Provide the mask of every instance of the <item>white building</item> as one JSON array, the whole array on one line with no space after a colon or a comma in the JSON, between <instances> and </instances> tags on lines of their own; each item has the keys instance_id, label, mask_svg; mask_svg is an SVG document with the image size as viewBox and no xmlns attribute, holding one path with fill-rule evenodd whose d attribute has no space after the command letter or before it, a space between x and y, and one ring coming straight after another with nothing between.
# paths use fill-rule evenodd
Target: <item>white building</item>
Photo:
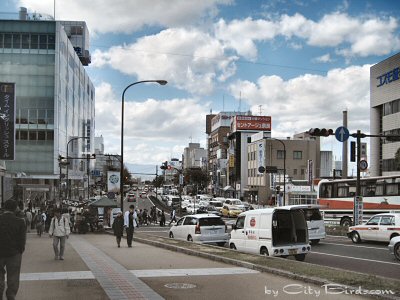
<instances>
[{"instance_id":1,"label":"white building","mask_svg":"<svg viewBox=\"0 0 400 300\"><path fill-rule=\"evenodd\" d=\"M385 135L389 134L400 135L400 53L399 53L371 67L370 72L370 130L372 135ZM395 155L400 147L400 142L396 142L370 137L371 154L370 169L370 175L374 176L400 174L400 167L395 161Z\"/></svg>"}]
</instances>

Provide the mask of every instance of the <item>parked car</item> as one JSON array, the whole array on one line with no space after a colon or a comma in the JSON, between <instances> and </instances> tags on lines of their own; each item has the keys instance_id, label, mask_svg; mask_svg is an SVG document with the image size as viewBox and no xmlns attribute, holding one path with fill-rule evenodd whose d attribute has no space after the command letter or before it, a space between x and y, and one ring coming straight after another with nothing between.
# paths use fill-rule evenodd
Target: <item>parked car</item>
<instances>
[{"instance_id":1,"label":"parked car","mask_svg":"<svg viewBox=\"0 0 400 300\"><path fill-rule=\"evenodd\" d=\"M365 224L361 225L350 226L348 229L347 236L355 243L359 243L364 240L388 242L393 238L400 235L400 213L384 213L375 215L368 220Z\"/></svg>"},{"instance_id":2,"label":"parked car","mask_svg":"<svg viewBox=\"0 0 400 300\"><path fill-rule=\"evenodd\" d=\"M242 210L234 206L224 205L220 211L222 216L230 218L231 217L237 217L241 212L242 214Z\"/></svg>"},{"instance_id":3,"label":"parked car","mask_svg":"<svg viewBox=\"0 0 400 300\"><path fill-rule=\"evenodd\" d=\"M400 236L396 236L391 239L388 247L391 254L394 254L395 258L400 261Z\"/></svg>"},{"instance_id":4,"label":"parked car","mask_svg":"<svg viewBox=\"0 0 400 300\"><path fill-rule=\"evenodd\" d=\"M179 219L176 225L172 226L169 231L169 237L172 238L185 240L193 242L208 243L216 243L222 247L229 239L229 233L227 232L227 228L224 222L220 217L215 215L201 214L195 215L188 215Z\"/></svg>"}]
</instances>

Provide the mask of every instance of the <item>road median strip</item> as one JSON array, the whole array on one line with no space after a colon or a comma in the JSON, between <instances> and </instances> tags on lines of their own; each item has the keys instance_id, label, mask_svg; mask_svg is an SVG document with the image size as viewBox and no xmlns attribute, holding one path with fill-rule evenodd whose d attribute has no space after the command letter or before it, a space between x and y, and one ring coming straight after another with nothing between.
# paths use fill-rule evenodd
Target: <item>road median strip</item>
<instances>
[{"instance_id":1,"label":"road median strip","mask_svg":"<svg viewBox=\"0 0 400 300\"><path fill-rule=\"evenodd\" d=\"M169 250L196 256L260 271L274 274L297 280L322 286L331 284L342 285L346 287L347 294L353 293L368 296L368 295L382 299L400 299L400 280L393 279L330 267L317 265L305 262L299 262L295 260L248 254L225 248L215 246L183 241L135 232L134 241L164 248Z\"/></svg>"}]
</instances>

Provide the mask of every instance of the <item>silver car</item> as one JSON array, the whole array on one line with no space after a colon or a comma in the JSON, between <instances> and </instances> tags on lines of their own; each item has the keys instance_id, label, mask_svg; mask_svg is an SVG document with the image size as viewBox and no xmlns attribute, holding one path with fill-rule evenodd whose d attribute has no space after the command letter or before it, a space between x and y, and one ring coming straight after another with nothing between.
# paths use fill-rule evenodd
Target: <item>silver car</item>
<instances>
[{"instance_id":1,"label":"silver car","mask_svg":"<svg viewBox=\"0 0 400 300\"><path fill-rule=\"evenodd\" d=\"M395 258L400 261L400 236L396 236L391 239L388 247L391 254L394 254Z\"/></svg>"},{"instance_id":2,"label":"silver car","mask_svg":"<svg viewBox=\"0 0 400 300\"><path fill-rule=\"evenodd\" d=\"M229 239L229 233L227 233L227 228L224 222L221 217L213 214L197 214L195 215L188 215L179 219L176 225L172 226L169 231L169 237L193 242L208 243L216 243L220 246L223 246Z\"/></svg>"}]
</instances>

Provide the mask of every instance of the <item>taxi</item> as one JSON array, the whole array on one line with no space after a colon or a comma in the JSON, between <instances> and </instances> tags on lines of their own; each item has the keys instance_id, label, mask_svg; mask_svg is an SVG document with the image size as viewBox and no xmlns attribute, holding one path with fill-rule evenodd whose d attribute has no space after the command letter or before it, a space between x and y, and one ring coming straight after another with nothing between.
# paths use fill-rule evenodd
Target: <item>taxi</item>
<instances>
[{"instance_id":1,"label":"taxi","mask_svg":"<svg viewBox=\"0 0 400 300\"><path fill-rule=\"evenodd\" d=\"M375 215L368 220L365 224L352 226L348 228L347 236L351 239L353 243L359 243L364 240L374 241L389 242L393 237L400 236L400 213L383 213Z\"/></svg>"},{"instance_id":2,"label":"taxi","mask_svg":"<svg viewBox=\"0 0 400 300\"><path fill-rule=\"evenodd\" d=\"M241 209L235 206L227 205L223 205L223 206L220 210L221 215L224 217L229 217L227 218L233 217L237 217L242 211Z\"/></svg>"}]
</instances>

